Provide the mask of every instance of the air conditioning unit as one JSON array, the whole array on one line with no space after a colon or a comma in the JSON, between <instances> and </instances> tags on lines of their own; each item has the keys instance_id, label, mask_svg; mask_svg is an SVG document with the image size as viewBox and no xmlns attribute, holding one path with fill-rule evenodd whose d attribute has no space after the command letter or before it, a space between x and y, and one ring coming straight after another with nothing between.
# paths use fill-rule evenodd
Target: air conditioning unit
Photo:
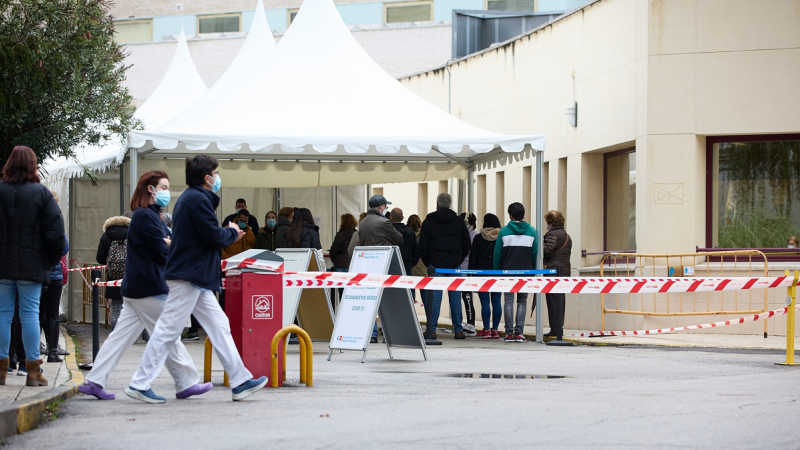
<instances>
[{"instance_id":1,"label":"air conditioning unit","mask_svg":"<svg viewBox=\"0 0 800 450\"><path fill-rule=\"evenodd\" d=\"M182 4L176 4L176 11L182 11Z\"/></svg>"}]
</instances>

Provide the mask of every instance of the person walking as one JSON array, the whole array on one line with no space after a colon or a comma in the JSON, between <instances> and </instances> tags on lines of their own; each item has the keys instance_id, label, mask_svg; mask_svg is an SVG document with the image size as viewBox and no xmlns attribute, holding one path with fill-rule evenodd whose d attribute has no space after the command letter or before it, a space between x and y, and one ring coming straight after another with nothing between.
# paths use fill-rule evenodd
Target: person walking
<instances>
[{"instance_id":1,"label":"person walking","mask_svg":"<svg viewBox=\"0 0 800 450\"><path fill-rule=\"evenodd\" d=\"M493 270L493 260L496 241L502 225L495 214L486 214L483 219L483 226L480 232L472 241L468 270ZM483 330L474 337L480 339L499 339L498 329L502 315L501 292L477 292L480 300L483 325Z\"/></svg>"},{"instance_id":2,"label":"person walking","mask_svg":"<svg viewBox=\"0 0 800 450\"><path fill-rule=\"evenodd\" d=\"M227 259L245 251L252 249L255 243L255 236L253 231L248 224L250 215L249 211L245 209L241 209L238 216L233 223L241 229L245 233L242 239L238 240L229 246L222 249L222 258Z\"/></svg>"},{"instance_id":3,"label":"person walking","mask_svg":"<svg viewBox=\"0 0 800 450\"><path fill-rule=\"evenodd\" d=\"M186 183L189 187L182 193L173 210L174 236L169 247L164 276L169 290L169 294L146 348L139 367L125 392L128 396L149 403L163 403L167 401L153 392L151 384L161 371L170 350L178 339L188 317L193 314L207 333L228 376L234 401L242 400L263 387L267 381L265 375L255 380L245 367L235 345L230 330L230 324L212 291L220 291L220 250L244 236L244 232L236 225L223 228L219 227L215 211L221 199L216 194L221 185L217 158L201 154L188 159L186 163Z\"/></svg>"},{"instance_id":4,"label":"person walking","mask_svg":"<svg viewBox=\"0 0 800 450\"><path fill-rule=\"evenodd\" d=\"M269 211L265 217L265 226L258 230L253 248L260 249L264 249L274 251L277 247L277 214L273 211Z\"/></svg>"},{"instance_id":5,"label":"person walking","mask_svg":"<svg viewBox=\"0 0 800 450\"><path fill-rule=\"evenodd\" d=\"M421 220L418 215L412 214L407 221L407 226L414 231L418 244L421 230ZM411 275L424 277L427 276L427 269L421 257L420 258L417 263L412 268ZM429 297L430 291L425 289L420 289L419 293L424 307L427 303Z\"/></svg>"},{"instance_id":6,"label":"person walking","mask_svg":"<svg viewBox=\"0 0 800 450\"><path fill-rule=\"evenodd\" d=\"M466 322L463 328L466 336L476 336L475 321L475 310L473 300L473 292L461 291L461 295L466 314ZM469 232L470 246L474 239L474 238L478 233L476 226L477 226L476 217L472 212L464 212L460 216L467 226ZM470 255L468 254L462 263L460 269L468 269L469 265Z\"/></svg>"},{"instance_id":7,"label":"person walking","mask_svg":"<svg viewBox=\"0 0 800 450\"><path fill-rule=\"evenodd\" d=\"M30 147L16 145L11 152L4 166L0 183L0 385L4 385L8 374L11 325L18 296L23 345L25 349L25 364L27 372L26 386L48 386L48 380L41 374L39 305L42 291L49 285L52 268L59 262L66 246L64 222L58 205L51 193L40 181L36 154Z\"/></svg>"},{"instance_id":8,"label":"person walking","mask_svg":"<svg viewBox=\"0 0 800 450\"><path fill-rule=\"evenodd\" d=\"M536 229L524 221L525 209L521 203L515 202L510 204L507 211L512 220L507 225L501 229L496 240L493 258L493 265L495 270L532 270L536 261L537 249L536 239L537 235ZM523 335L528 293L516 293L516 316L514 316L514 293L504 293L505 342L524 342L528 340ZM533 308L537 307L534 300Z\"/></svg>"},{"instance_id":9,"label":"person walking","mask_svg":"<svg viewBox=\"0 0 800 450\"><path fill-rule=\"evenodd\" d=\"M50 275L50 283L47 288L42 294L40 305L40 328L45 337L45 341L44 352L40 353L47 354L47 363L58 362L62 362L58 355L58 338L60 334L59 327L60 329L59 309L62 292L66 279L65 255L69 252L69 244L66 236L64 237L65 247L62 256L57 264L53 266ZM58 205L59 197L55 192L51 190L51 194Z\"/></svg>"},{"instance_id":10,"label":"person walking","mask_svg":"<svg viewBox=\"0 0 800 450\"><path fill-rule=\"evenodd\" d=\"M134 343L143 327L152 334L163 309L169 290L164 275L170 243L168 228L161 218L161 209L170 203L169 179L166 172L153 170L145 173L139 179L131 201L132 220L128 231L126 269L122 283L123 307L117 325L104 342L84 383L78 388L79 392L104 400L114 400L116 395L105 390L108 378L125 353ZM185 347L178 339L167 343L166 367L175 382L176 398L184 399L207 392L213 387L212 383L199 384L199 375Z\"/></svg>"},{"instance_id":11,"label":"person walking","mask_svg":"<svg viewBox=\"0 0 800 450\"><path fill-rule=\"evenodd\" d=\"M391 210L390 217L393 227L403 236L403 241L399 246L406 275L411 275L413 267L419 262L420 258L417 238L414 231L403 223L403 211L399 208L395 208Z\"/></svg>"},{"instance_id":12,"label":"person walking","mask_svg":"<svg viewBox=\"0 0 800 450\"><path fill-rule=\"evenodd\" d=\"M128 210L124 215L111 217L106 220L103 226L103 233L100 239L96 256L96 261L102 265L106 265L106 277L107 281L123 280L126 257L126 239L132 213ZM106 287L103 296L110 301L110 312L109 323L113 331L122 308L122 297L119 287Z\"/></svg>"},{"instance_id":13,"label":"person walking","mask_svg":"<svg viewBox=\"0 0 800 450\"><path fill-rule=\"evenodd\" d=\"M319 227L315 224L311 211L305 208L298 208L295 212L293 220L290 227L286 232L285 239L287 248L310 248L320 250L322 248L319 235Z\"/></svg>"},{"instance_id":14,"label":"person walking","mask_svg":"<svg viewBox=\"0 0 800 450\"><path fill-rule=\"evenodd\" d=\"M470 250L470 241L469 232L463 220L450 208L452 204L452 197L446 193L440 193L437 197L437 210L427 215L421 227L419 246L421 257L428 269L428 275L433 277L450 276L456 276L456 274L435 273L437 268L446 269L455 269L460 267ZM465 339L462 324L462 317L461 298L458 291L448 291L448 296L455 339ZM436 339L436 332L442 299L442 291L434 290L429 298L431 302L431 317L427 318L427 328L425 334L425 339Z\"/></svg>"},{"instance_id":15,"label":"person walking","mask_svg":"<svg viewBox=\"0 0 800 450\"><path fill-rule=\"evenodd\" d=\"M556 277L569 277L571 266L570 260L572 245L571 239L564 228L565 220L561 212L556 210L547 212L544 218L548 229L542 240L544 263L548 269L557 269ZM563 335L563 329L565 309L565 293L546 293L546 300L548 311L548 318L551 331L543 336L555 337L560 341Z\"/></svg>"},{"instance_id":16,"label":"person walking","mask_svg":"<svg viewBox=\"0 0 800 450\"><path fill-rule=\"evenodd\" d=\"M235 213L231 214L224 219L222 223L222 227L227 227L231 222L236 223L238 220L242 210L247 210L247 205L245 199L241 198L236 200L235 205L236 209ZM258 230L259 226L256 217L248 214L247 225L253 230Z\"/></svg>"},{"instance_id":17,"label":"person walking","mask_svg":"<svg viewBox=\"0 0 800 450\"><path fill-rule=\"evenodd\" d=\"M293 220L295 212L294 208L290 207L281 207L278 213L276 228L276 240L277 248L286 248L285 235L289 228Z\"/></svg>"}]
</instances>

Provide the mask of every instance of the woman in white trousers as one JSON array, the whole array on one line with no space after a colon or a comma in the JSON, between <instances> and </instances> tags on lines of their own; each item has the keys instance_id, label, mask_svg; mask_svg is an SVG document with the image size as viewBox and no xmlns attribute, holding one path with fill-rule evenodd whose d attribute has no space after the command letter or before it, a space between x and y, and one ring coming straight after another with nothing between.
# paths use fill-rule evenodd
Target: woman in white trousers
<instances>
[{"instance_id":1,"label":"woman in white trousers","mask_svg":"<svg viewBox=\"0 0 800 450\"><path fill-rule=\"evenodd\" d=\"M78 388L80 392L105 400L113 400L115 395L104 390L110 373L144 329L152 336L157 322L163 311L169 290L164 277L164 272L170 241L168 229L160 217L160 209L169 203L169 179L164 171L149 171L140 178L131 202L133 214L128 232L125 276L122 284L123 308L115 328L104 343L84 384ZM178 338L164 346L167 351L166 366L175 382L176 398L183 399L208 392L212 387L211 383L199 384L199 374L188 352Z\"/></svg>"}]
</instances>

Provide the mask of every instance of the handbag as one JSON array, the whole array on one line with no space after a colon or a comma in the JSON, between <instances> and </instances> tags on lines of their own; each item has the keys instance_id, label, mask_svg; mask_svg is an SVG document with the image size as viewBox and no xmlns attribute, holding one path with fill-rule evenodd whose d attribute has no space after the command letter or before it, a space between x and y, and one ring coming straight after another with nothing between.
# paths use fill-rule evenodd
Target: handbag
<instances>
[{"instance_id":1,"label":"handbag","mask_svg":"<svg viewBox=\"0 0 800 450\"><path fill-rule=\"evenodd\" d=\"M551 258L560 252L566 245L570 240L571 239L568 233L567 236L567 237L561 247L552 254L554 255L551 255ZM544 262L543 265L545 269L547 268L547 264L548 263Z\"/></svg>"}]
</instances>

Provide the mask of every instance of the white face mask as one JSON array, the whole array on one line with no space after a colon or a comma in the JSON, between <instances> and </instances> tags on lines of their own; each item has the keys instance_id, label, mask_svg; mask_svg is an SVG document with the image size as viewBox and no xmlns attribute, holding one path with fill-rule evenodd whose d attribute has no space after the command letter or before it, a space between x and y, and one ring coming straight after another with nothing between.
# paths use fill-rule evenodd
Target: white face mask
<instances>
[{"instance_id":1,"label":"white face mask","mask_svg":"<svg viewBox=\"0 0 800 450\"><path fill-rule=\"evenodd\" d=\"M789 244L788 243L787 248L795 248L797 247L793 244Z\"/></svg>"}]
</instances>

